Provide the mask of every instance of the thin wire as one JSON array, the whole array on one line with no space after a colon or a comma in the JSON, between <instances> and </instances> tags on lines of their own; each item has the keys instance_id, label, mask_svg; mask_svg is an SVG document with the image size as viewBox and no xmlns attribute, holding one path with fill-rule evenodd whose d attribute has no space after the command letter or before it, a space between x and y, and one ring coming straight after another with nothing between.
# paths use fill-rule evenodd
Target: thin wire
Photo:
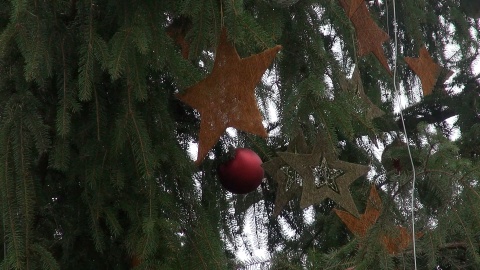
<instances>
[{"instance_id":1,"label":"thin wire","mask_svg":"<svg viewBox=\"0 0 480 270\"><path fill-rule=\"evenodd\" d=\"M224 26L224 21L223 6L223 1L220 1L220 13L221 19L220 17L221 24L222 29L225 25Z\"/></svg>"},{"instance_id":2,"label":"thin wire","mask_svg":"<svg viewBox=\"0 0 480 270\"><path fill-rule=\"evenodd\" d=\"M2 224L3 222L4 241L3 239L4 243L4 260L8 259L7 258L7 237L6 233L5 218L5 211L3 214Z\"/></svg>"},{"instance_id":3,"label":"thin wire","mask_svg":"<svg viewBox=\"0 0 480 270\"><path fill-rule=\"evenodd\" d=\"M404 119L403 112L403 108L400 94L398 94L400 108L400 112L401 120L406 141L407 147L408 152L412 168L413 176L411 192L411 212L412 234L413 251L414 261L414 269L417 270L417 262L416 245L415 222L415 190L416 176L416 172L409 144L409 141ZM394 89L395 93L399 93L397 91L396 72L397 74L397 57L398 43L397 36L398 32L397 28L396 5L395 0L391 0L393 1L393 9L394 43L394 58L393 77Z\"/></svg>"}]
</instances>

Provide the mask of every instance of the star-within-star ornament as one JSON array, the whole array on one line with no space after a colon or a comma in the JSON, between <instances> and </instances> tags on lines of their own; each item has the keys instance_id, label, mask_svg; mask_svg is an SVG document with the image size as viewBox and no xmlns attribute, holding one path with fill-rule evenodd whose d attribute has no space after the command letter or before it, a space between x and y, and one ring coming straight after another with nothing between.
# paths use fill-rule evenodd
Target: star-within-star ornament
<instances>
[{"instance_id":1,"label":"star-within-star ornament","mask_svg":"<svg viewBox=\"0 0 480 270\"><path fill-rule=\"evenodd\" d=\"M431 94L442 72L443 68L433 60L425 46L420 49L419 58L405 57L405 61L408 65L419 77L421 81L423 94L426 96ZM443 78L442 77L443 81L447 80L454 72L448 70Z\"/></svg>"},{"instance_id":2,"label":"star-within-star ornament","mask_svg":"<svg viewBox=\"0 0 480 270\"><path fill-rule=\"evenodd\" d=\"M302 195L300 204L302 208L318 203L321 203L324 199L329 198L355 216L360 216L349 190L349 185L361 176L366 174L369 170L368 166L346 162L339 160L335 154L333 149L329 149L329 145L324 135L319 135L317 141L311 154L297 154L285 152L278 154L286 163L296 170L303 180L302 185ZM324 157L329 168L340 170L344 173L333 179L338 189L337 191L332 189L332 185L322 185L317 188L315 181L315 172L312 168L320 165Z\"/></svg>"},{"instance_id":3,"label":"star-within-star ornament","mask_svg":"<svg viewBox=\"0 0 480 270\"><path fill-rule=\"evenodd\" d=\"M223 28L217 49L214 65L211 74L201 81L177 95L180 100L197 110L201 117L197 157L196 164L201 163L207 154L213 147L228 127L233 127L240 130L264 137L268 136L262 124L263 119L259 110L255 96L255 87L260 81L263 74L273 61L276 55L281 49L280 44L274 47L246 58L240 58L233 44L227 40L226 28Z\"/></svg>"},{"instance_id":4,"label":"star-within-star ornament","mask_svg":"<svg viewBox=\"0 0 480 270\"><path fill-rule=\"evenodd\" d=\"M315 185L318 189L319 188L325 185L326 185L334 191L338 193L339 191L338 186L335 181L336 178L340 176L344 173L342 170L338 170L333 168L329 168L325 157L322 157L322 161L321 161L320 165L315 166L311 166L313 173L315 181Z\"/></svg>"},{"instance_id":5,"label":"star-within-star ornament","mask_svg":"<svg viewBox=\"0 0 480 270\"><path fill-rule=\"evenodd\" d=\"M365 1L353 0L338 0L350 19L355 29L358 42L358 55L363 56L371 52L379 61L391 76L392 74L390 68L389 68L387 59L382 48L382 44L389 39L388 34L381 29L372 19L367 7Z\"/></svg>"},{"instance_id":6,"label":"star-within-star ornament","mask_svg":"<svg viewBox=\"0 0 480 270\"><path fill-rule=\"evenodd\" d=\"M270 175L277 184L275 203L273 215L275 218L279 214L288 202L297 196L300 197L302 193L302 181L301 176L280 157L275 157L261 165L265 169L266 173ZM296 135L290 142L287 148L286 152L295 154L300 153L308 153L309 151L303 132L299 131Z\"/></svg>"}]
</instances>

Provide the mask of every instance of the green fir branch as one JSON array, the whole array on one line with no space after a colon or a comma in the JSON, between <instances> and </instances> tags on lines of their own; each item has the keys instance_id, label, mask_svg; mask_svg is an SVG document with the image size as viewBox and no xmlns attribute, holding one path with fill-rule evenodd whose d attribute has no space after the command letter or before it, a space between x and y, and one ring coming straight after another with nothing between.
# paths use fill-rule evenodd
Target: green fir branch
<instances>
[{"instance_id":1,"label":"green fir branch","mask_svg":"<svg viewBox=\"0 0 480 270\"><path fill-rule=\"evenodd\" d=\"M10 50L9 50L12 45L14 39L17 33L13 23L9 23L0 34L0 59L5 57L6 55Z\"/></svg>"},{"instance_id":2,"label":"green fir branch","mask_svg":"<svg viewBox=\"0 0 480 270\"><path fill-rule=\"evenodd\" d=\"M135 99L138 101L145 101L147 98L147 81L146 68L139 64L145 62L142 56L135 53L129 55L128 59L132 68L128 68L128 79L132 86L132 89L135 95Z\"/></svg>"},{"instance_id":3,"label":"green fir branch","mask_svg":"<svg viewBox=\"0 0 480 270\"><path fill-rule=\"evenodd\" d=\"M59 270L60 268L59 264L58 264L53 255L53 254L44 247L39 244L36 243L31 245L31 248L34 253L40 258L42 269L47 270Z\"/></svg>"},{"instance_id":4,"label":"green fir branch","mask_svg":"<svg viewBox=\"0 0 480 270\"><path fill-rule=\"evenodd\" d=\"M20 225L17 221L16 214L18 208L15 195L15 185L13 180L14 176L12 171L13 163L10 159L10 139L5 137L9 132L4 131L9 130L3 125L2 140L3 144L2 151L2 166L0 166L2 170L2 187L1 191L2 195L2 211L3 215L2 220L7 224L5 234L5 241L7 241L7 249L9 258L4 258L4 266L11 265L18 269L22 268L23 263L22 258L24 258L25 253Z\"/></svg>"},{"instance_id":5,"label":"green fir branch","mask_svg":"<svg viewBox=\"0 0 480 270\"><path fill-rule=\"evenodd\" d=\"M115 33L109 43L111 48L111 58L109 62L108 69L111 76L113 80L120 78L123 74L127 66L127 62L128 56L131 52L130 49L131 47L132 31L131 27L126 29L122 29Z\"/></svg>"},{"instance_id":6,"label":"green fir branch","mask_svg":"<svg viewBox=\"0 0 480 270\"><path fill-rule=\"evenodd\" d=\"M103 70L107 69L108 65L108 61L110 58L107 44L98 34L94 20L93 9L94 5L91 1L89 12L87 25L85 27L85 42L80 46L79 77L79 99L82 101L90 101L92 94L92 89L94 88L95 78L95 70L94 66L96 62L100 63Z\"/></svg>"},{"instance_id":7,"label":"green fir branch","mask_svg":"<svg viewBox=\"0 0 480 270\"><path fill-rule=\"evenodd\" d=\"M94 206L91 202L88 202L87 204L89 208L89 223L94 244L96 251L102 253L105 249L106 248L104 236L105 238L105 236L100 226L100 209L98 209L95 204ZM88 197L88 195L84 194L84 198Z\"/></svg>"},{"instance_id":8,"label":"green fir branch","mask_svg":"<svg viewBox=\"0 0 480 270\"><path fill-rule=\"evenodd\" d=\"M107 208L105 209L104 210L105 216L105 220L110 229L111 234L115 237L119 237L123 231L123 229L120 223L112 209L108 208Z\"/></svg>"},{"instance_id":9,"label":"green fir branch","mask_svg":"<svg viewBox=\"0 0 480 270\"><path fill-rule=\"evenodd\" d=\"M129 133L130 141L132 149L137 166L141 173L143 178L150 179L153 175L153 170L155 167L155 162L151 150L151 140L148 133L144 120L140 118L134 110L131 98L131 87L127 90L128 92L128 111L129 129Z\"/></svg>"},{"instance_id":10,"label":"green fir branch","mask_svg":"<svg viewBox=\"0 0 480 270\"><path fill-rule=\"evenodd\" d=\"M67 172L69 168L71 160L71 152L69 142L67 139L62 139L64 138L57 137L54 143L53 144L52 151L54 151L50 153L50 157L49 162L53 168L60 171Z\"/></svg>"}]
</instances>

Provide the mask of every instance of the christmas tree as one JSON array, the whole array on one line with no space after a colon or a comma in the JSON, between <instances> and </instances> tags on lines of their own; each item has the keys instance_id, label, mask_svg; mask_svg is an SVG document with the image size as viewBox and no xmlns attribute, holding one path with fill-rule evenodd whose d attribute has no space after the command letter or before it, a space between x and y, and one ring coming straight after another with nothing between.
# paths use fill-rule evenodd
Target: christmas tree
<instances>
[{"instance_id":1,"label":"christmas tree","mask_svg":"<svg viewBox=\"0 0 480 270\"><path fill-rule=\"evenodd\" d=\"M15 0L0 2L0 223L0 269L416 269L480 269L480 74L480 7L477 0L269 0L47 1ZM259 246L267 251L267 257L257 257L252 252ZM242 249L253 256L244 261L237 256Z\"/></svg>"}]
</instances>

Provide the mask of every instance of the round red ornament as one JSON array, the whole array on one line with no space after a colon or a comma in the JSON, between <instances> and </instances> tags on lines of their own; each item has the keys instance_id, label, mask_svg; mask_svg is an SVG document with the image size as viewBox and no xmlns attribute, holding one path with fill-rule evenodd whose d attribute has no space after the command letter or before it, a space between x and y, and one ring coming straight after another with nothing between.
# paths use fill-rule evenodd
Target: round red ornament
<instances>
[{"instance_id":1,"label":"round red ornament","mask_svg":"<svg viewBox=\"0 0 480 270\"><path fill-rule=\"evenodd\" d=\"M219 165L217 171L219 178L221 184L229 191L236 194L245 194L254 191L260 184L264 176L264 171L262 167L262 161L258 155L252 150L245 148L234 148L233 158Z\"/></svg>"}]
</instances>

